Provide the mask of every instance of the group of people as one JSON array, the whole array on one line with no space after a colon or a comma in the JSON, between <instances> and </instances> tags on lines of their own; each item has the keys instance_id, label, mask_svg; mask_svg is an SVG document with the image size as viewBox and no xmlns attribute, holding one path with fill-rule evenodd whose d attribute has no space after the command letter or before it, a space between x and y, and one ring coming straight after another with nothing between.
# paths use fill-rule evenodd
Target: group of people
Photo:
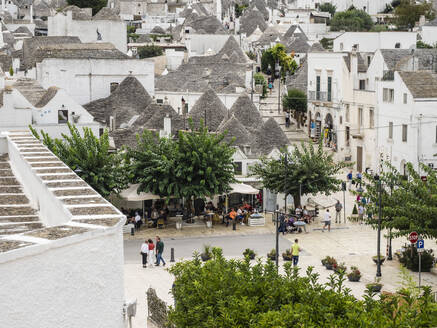
<instances>
[{"instance_id":1,"label":"group of people","mask_svg":"<svg viewBox=\"0 0 437 328\"><path fill-rule=\"evenodd\" d=\"M251 205L250 205L246 202L245 202L239 207L231 208L228 213L228 214L223 217L223 222L221 223L226 224L227 228L228 227L230 223L239 223L244 226L244 219L248 216L253 212L253 209Z\"/></svg>"},{"instance_id":2,"label":"group of people","mask_svg":"<svg viewBox=\"0 0 437 328\"><path fill-rule=\"evenodd\" d=\"M140 254L142 257L142 262L143 268L147 268L148 263L152 266L160 266L161 261L164 267L166 263L162 256L164 249L164 244L160 237L156 235L156 246L152 239L145 240L145 241L141 246Z\"/></svg>"},{"instance_id":3,"label":"group of people","mask_svg":"<svg viewBox=\"0 0 437 328\"><path fill-rule=\"evenodd\" d=\"M306 206L303 207L300 205L296 207L294 214L281 214L279 218L279 232L282 232L283 234L296 231L297 232L301 232L302 227L306 233L306 224L311 223L312 217L306 207Z\"/></svg>"},{"instance_id":4,"label":"group of people","mask_svg":"<svg viewBox=\"0 0 437 328\"><path fill-rule=\"evenodd\" d=\"M355 179L354 179L352 170L347 175L346 177L348 182L348 189L351 190L352 190L352 185L356 185L356 187L357 189L362 187L362 174L359 170L356 174L356 175Z\"/></svg>"}]
</instances>

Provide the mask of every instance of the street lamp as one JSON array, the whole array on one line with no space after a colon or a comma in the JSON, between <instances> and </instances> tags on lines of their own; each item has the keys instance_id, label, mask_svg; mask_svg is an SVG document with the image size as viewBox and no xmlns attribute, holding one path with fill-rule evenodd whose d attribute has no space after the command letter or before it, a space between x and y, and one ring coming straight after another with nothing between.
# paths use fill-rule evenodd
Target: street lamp
<instances>
[{"instance_id":1,"label":"street lamp","mask_svg":"<svg viewBox=\"0 0 437 328\"><path fill-rule=\"evenodd\" d=\"M280 60L278 60L275 65L275 77L278 78L279 82L278 91L278 114L280 114L281 96L281 67L279 61Z\"/></svg>"},{"instance_id":2,"label":"street lamp","mask_svg":"<svg viewBox=\"0 0 437 328\"><path fill-rule=\"evenodd\" d=\"M381 194L382 192L381 187L382 189L380 177L376 174L374 178L377 184L378 188L379 195L378 199L379 214L378 214L377 245L377 270L376 275L377 277L381 277L381 258L380 253L381 233L381 228L382 208L382 198Z\"/></svg>"}]
</instances>

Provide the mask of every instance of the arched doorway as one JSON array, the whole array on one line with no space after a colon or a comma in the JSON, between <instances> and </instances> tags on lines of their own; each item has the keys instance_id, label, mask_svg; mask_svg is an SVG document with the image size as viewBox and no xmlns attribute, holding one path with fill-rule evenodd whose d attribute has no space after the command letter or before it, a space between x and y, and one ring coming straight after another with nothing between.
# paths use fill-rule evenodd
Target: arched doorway
<instances>
[{"instance_id":1,"label":"arched doorway","mask_svg":"<svg viewBox=\"0 0 437 328\"><path fill-rule=\"evenodd\" d=\"M333 128L333 118L331 114L327 113L325 117L324 124L324 140L325 146L332 147L335 151L336 149L337 142L336 139L337 139Z\"/></svg>"}]
</instances>

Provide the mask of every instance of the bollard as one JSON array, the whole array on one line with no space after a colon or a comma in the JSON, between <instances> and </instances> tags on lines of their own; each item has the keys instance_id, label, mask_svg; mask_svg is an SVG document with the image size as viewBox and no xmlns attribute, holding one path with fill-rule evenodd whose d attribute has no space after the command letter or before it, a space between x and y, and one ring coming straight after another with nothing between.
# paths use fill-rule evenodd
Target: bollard
<instances>
[{"instance_id":1,"label":"bollard","mask_svg":"<svg viewBox=\"0 0 437 328\"><path fill-rule=\"evenodd\" d=\"M131 234L133 237L135 233L135 229L133 226L131 229Z\"/></svg>"},{"instance_id":2,"label":"bollard","mask_svg":"<svg viewBox=\"0 0 437 328\"><path fill-rule=\"evenodd\" d=\"M236 230L236 223L234 220L233 225L233 230Z\"/></svg>"},{"instance_id":3,"label":"bollard","mask_svg":"<svg viewBox=\"0 0 437 328\"><path fill-rule=\"evenodd\" d=\"M170 262L175 262L174 253L174 248L171 248L171 255Z\"/></svg>"}]
</instances>

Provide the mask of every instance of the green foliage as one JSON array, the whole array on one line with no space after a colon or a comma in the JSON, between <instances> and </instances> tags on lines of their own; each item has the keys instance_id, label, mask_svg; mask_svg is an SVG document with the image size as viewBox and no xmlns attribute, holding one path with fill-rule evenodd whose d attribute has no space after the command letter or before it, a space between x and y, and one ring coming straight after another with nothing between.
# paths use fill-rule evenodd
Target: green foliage
<instances>
[{"instance_id":1,"label":"green foliage","mask_svg":"<svg viewBox=\"0 0 437 328\"><path fill-rule=\"evenodd\" d=\"M243 251L243 256L247 257L245 256L247 256L251 259L253 259L254 258L256 254L255 253L252 249L246 248L244 252Z\"/></svg>"},{"instance_id":2,"label":"green foliage","mask_svg":"<svg viewBox=\"0 0 437 328\"><path fill-rule=\"evenodd\" d=\"M356 204L355 203L353 209L352 214L354 215L358 215L358 212Z\"/></svg>"},{"instance_id":3,"label":"green foliage","mask_svg":"<svg viewBox=\"0 0 437 328\"><path fill-rule=\"evenodd\" d=\"M210 134L203 124L196 130L190 119L191 131L180 131L177 140L166 138L161 138L146 129L141 136L137 136L138 143L135 149L128 149L128 157L131 163L132 182L140 184L139 191L150 192L168 198L172 196L189 200L200 198L211 197L224 194L230 191L230 183L234 182L234 170L232 156L235 150L227 143L223 141L224 134Z\"/></svg>"},{"instance_id":4,"label":"green foliage","mask_svg":"<svg viewBox=\"0 0 437 328\"><path fill-rule=\"evenodd\" d=\"M254 74L255 85L261 85L263 86L262 93L262 98L265 98L267 94L267 82L263 74L261 73L258 73Z\"/></svg>"},{"instance_id":5,"label":"green foliage","mask_svg":"<svg viewBox=\"0 0 437 328\"><path fill-rule=\"evenodd\" d=\"M333 39L323 38L320 41L320 43L324 49L328 49L328 50L333 48Z\"/></svg>"},{"instance_id":6,"label":"green foliage","mask_svg":"<svg viewBox=\"0 0 437 328\"><path fill-rule=\"evenodd\" d=\"M149 45L147 46L139 47L138 50L138 54L140 59L154 57L163 55L163 51L161 47L153 45Z\"/></svg>"},{"instance_id":7,"label":"green foliage","mask_svg":"<svg viewBox=\"0 0 437 328\"><path fill-rule=\"evenodd\" d=\"M203 263L197 255L192 260L175 263L168 271L175 276L175 283L172 292L175 299L175 306L169 309L169 323L178 328L226 328L231 327L254 328L335 327L362 328L379 327L432 327L436 325L437 305L432 302L431 288L425 287L421 295L416 296L407 289L400 293L392 295L381 295L381 299L373 299L374 293L368 292L362 300L356 299L344 285L345 276L343 272L331 275L327 283L323 284L318 281L319 277L310 266L304 275L299 275L299 268L292 268L290 261L284 264L284 274L278 273L272 260L264 264L260 261L251 265L248 257L243 260L224 259L221 249L214 248L212 260Z\"/></svg>"},{"instance_id":8,"label":"green foliage","mask_svg":"<svg viewBox=\"0 0 437 328\"><path fill-rule=\"evenodd\" d=\"M278 61L281 68L281 76L284 78L287 73L293 74L297 70L297 65L292 56L287 55L286 51L286 47L282 44L279 43L273 47L263 52L261 60L261 68L264 73L267 73L269 65L273 74L275 70L275 66Z\"/></svg>"},{"instance_id":9,"label":"green foliage","mask_svg":"<svg viewBox=\"0 0 437 328\"><path fill-rule=\"evenodd\" d=\"M81 8L92 8L92 14L95 15L101 9L106 6L107 2L106 0L67 0L68 5L74 5Z\"/></svg>"},{"instance_id":10,"label":"green foliage","mask_svg":"<svg viewBox=\"0 0 437 328\"><path fill-rule=\"evenodd\" d=\"M330 16L333 17L336 11L336 6L331 4L332 3L323 3L319 6L319 10L322 12L328 12L332 15Z\"/></svg>"},{"instance_id":11,"label":"green foliage","mask_svg":"<svg viewBox=\"0 0 437 328\"><path fill-rule=\"evenodd\" d=\"M395 23L399 29L412 29L418 20L419 22L420 16L424 15L426 19L430 20L434 19L435 15L432 7L432 3L428 2L417 4L408 0L401 0L400 4L396 7L394 12L395 16Z\"/></svg>"},{"instance_id":12,"label":"green foliage","mask_svg":"<svg viewBox=\"0 0 437 328\"><path fill-rule=\"evenodd\" d=\"M379 177L381 184L381 193L382 215L381 219L382 227L389 229L394 237L406 236L412 231L416 231L425 238L437 238L437 173L426 165L421 164L421 174L415 171L411 163L407 164L405 169L406 175L402 175L392 166L388 163L384 163L382 171ZM364 173L364 190L363 197L369 200L365 206L367 210L373 213L379 213L379 185L371 175ZM367 219L367 223L377 229L377 215L374 215L372 219ZM427 175L427 181L423 182L420 175Z\"/></svg>"},{"instance_id":13,"label":"green foliage","mask_svg":"<svg viewBox=\"0 0 437 328\"><path fill-rule=\"evenodd\" d=\"M373 22L371 18L365 11L361 10L352 9L347 11L339 12L335 13L335 14L331 21L331 31L342 31L340 30L349 31L368 31L373 27Z\"/></svg>"},{"instance_id":14,"label":"green foliage","mask_svg":"<svg viewBox=\"0 0 437 328\"><path fill-rule=\"evenodd\" d=\"M256 60L256 55L255 53L251 51L247 51L246 54L247 55L249 59L254 60Z\"/></svg>"},{"instance_id":15,"label":"green foliage","mask_svg":"<svg viewBox=\"0 0 437 328\"><path fill-rule=\"evenodd\" d=\"M419 257L417 249L414 245L408 245L405 250L399 257L400 263L410 270L417 272L419 271ZM433 250L429 249L422 252L421 257L421 272L429 272L433 266L434 260Z\"/></svg>"},{"instance_id":16,"label":"green foliage","mask_svg":"<svg viewBox=\"0 0 437 328\"><path fill-rule=\"evenodd\" d=\"M329 195L331 192L338 191L341 185L341 181L336 176L342 168L347 167L347 163L334 161L332 152L324 152L322 142L315 146L313 143L306 145L302 143L301 147L295 146L292 153L285 149L281 149L281 154L279 159L271 159L263 158L251 168L252 175L260 178L264 187L274 192L284 193L293 195L295 202L295 206L300 205L299 190L300 183L302 195L309 194L323 193Z\"/></svg>"},{"instance_id":17,"label":"green foliage","mask_svg":"<svg viewBox=\"0 0 437 328\"><path fill-rule=\"evenodd\" d=\"M244 10L249 6L247 4L243 4L239 5L238 3L235 3L235 14L236 18L237 18L243 15Z\"/></svg>"},{"instance_id":18,"label":"green foliage","mask_svg":"<svg viewBox=\"0 0 437 328\"><path fill-rule=\"evenodd\" d=\"M372 32L381 32L388 31L388 25L380 24L376 24L369 30Z\"/></svg>"},{"instance_id":19,"label":"green foliage","mask_svg":"<svg viewBox=\"0 0 437 328\"><path fill-rule=\"evenodd\" d=\"M420 40L416 42L416 48L421 49L430 49L434 48L434 47Z\"/></svg>"},{"instance_id":20,"label":"green foliage","mask_svg":"<svg viewBox=\"0 0 437 328\"><path fill-rule=\"evenodd\" d=\"M86 182L104 197L108 197L112 193L118 193L128 186L128 177L123 159L119 154L109 152L109 137L107 129L100 138L96 137L89 128L83 128L83 138L75 125L68 124L70 135L62 134L63 140L51 138L47 133L41 131L42 140L45 145L69 167L74 171ZM36 138L41 139L37 131L30 126L32 132Z\"/></svg>"},{"instance_id":21,"label":"green foliage","mask_svg":"<svg viewBox=\"0 0 437 328\"><path fill-rule=\"evenodd\" d=\"M287 95L283 97L282 103L285 110L292 110L297 112L304 113L307 111L307 99L306 95L303 91L296 89L291 89L290 91L289 89Z\"/></svg>"},{"instance_id":22,"label":"green foliage","mask_svg":"<svg viewBox=\"0 0 437 328\"><path fill-rule=\"evenodd\" d=\"M394 8L389 4L386 4L384 9L383 12L383 13L388 14L386 13L390 13L392 12Z\"/></svg>"},{"instance_id":23,"label":"green foliage","mask_svg":"<svg viewBox=\"0 0 437 328\"><path fill-rule=\"evenodd\" d=\"M14 75L14 71L12 67L10 67L9 71L9 75L12 76Z\"/></svg>"},{"instance_id":24,"label":"green foliage","mask_svg":"<svg viewBox=\"0 0 437 328\"><path fill-rule=\"evenodd\" d=\"M137 32L136 31L136 27L131 25L128 25L127 28L127 32L128 34L133 33Z\"/></svg>"}]
</instances>

